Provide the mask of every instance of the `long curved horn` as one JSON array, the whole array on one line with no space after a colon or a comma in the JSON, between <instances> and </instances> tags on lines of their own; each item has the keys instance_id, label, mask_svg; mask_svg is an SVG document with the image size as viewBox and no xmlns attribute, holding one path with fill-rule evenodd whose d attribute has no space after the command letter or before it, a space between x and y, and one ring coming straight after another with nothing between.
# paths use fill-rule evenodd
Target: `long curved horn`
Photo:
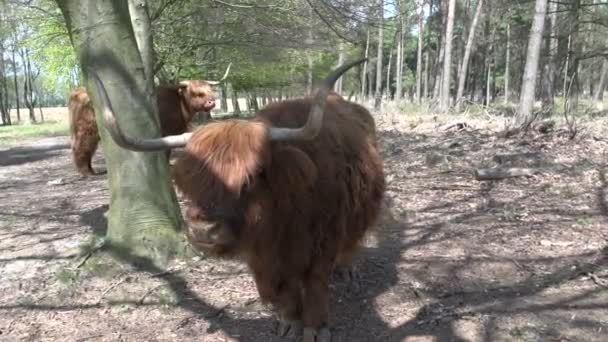
<instances>
[{"instance_id":1,"label":"long curved horn","mask_svg":"<svg viewBox=\"0 0 608 342\"><path fill-rule=\"evenodd\" d=\"M204 80L206 82L211 85L217 85L224 81L227 77L229 73L231 66L232 62L231 64L230 62L225 73L221 79L217 81Z\"/></svg>"},{"instance_id":2,"label":"long curved horn","mask_svg":"<svg viewBox=\"0 0 608 342\"><path fill-rule=\"evenodd\" d=\"M183 133L185 134L149 139L142 139L130 137L124 134L117 122L105 87L99 77L94 71L90 71L96 84L99 94L99 98L103 112L105 126L112 138L120 147L135 151L156 151L170 149L185 146L192 133Z\"/></svg>"},{"instance_id":3,"label":"long curved horn","mask_svg":"<svg viewBox=\"0 0 608 342\"><path fill-rule=\"evenodd\" d=\"M367 60L367 57L344 65L338 68L328 76L326 78L314 97L308 119L305 125L299 128L283 128L273 127L269 129L269 134L270 140L308 140L313 139L319 134L322 124L326 99L333 86L337 79L341 77L345 72L354 66Z\"/></svg>"}]
</instances>

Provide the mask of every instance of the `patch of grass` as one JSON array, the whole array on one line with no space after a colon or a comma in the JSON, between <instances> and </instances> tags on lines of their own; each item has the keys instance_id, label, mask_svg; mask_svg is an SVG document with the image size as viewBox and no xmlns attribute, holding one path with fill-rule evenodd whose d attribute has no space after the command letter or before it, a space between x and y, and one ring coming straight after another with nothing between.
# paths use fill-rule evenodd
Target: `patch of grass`
<instances>
[{"instance_id":1,"label":"patch of grass","mask_svg":"<svg viewBox=\"0 0 608 342\"><path fill-rule=\"evenodd\" d=\"M69 134L69 125L67 122L59 121L49 121L39 124L33 124L27 123L8 126L0 126L0 145L4 145L14 143L24 139L36 137L46 137L64 135Z\"/></svg>"},{"instance_id":2,"label":"patch of grass","mask_svg":"<svg viewBox=\"0 0 608 342\"><path fill-rule=\"evenodd\" d=\"M70 285L74 283L74 282L78 277L78 272L79 271L66 268L59 270L55 275L56 278L61 284L66 285Z\"/></svg>"},{"instance_id":3,"label":"patch of grass","mask_svg":"<svg viewBox=\"0 0 608 342\"><path fill-rule=\"evenodd\" d=\"M585 216L577 218L576 223L578 225L584 227L588 227L592 225L593 225L593 220L592 218L587 216Z\"/></svg>"},{"instance_id":4,"label":"patch of grass","mask_svg":"<svg viewBox=\"0 0 608 342\"><path fill-rule=\"evenodd\" d=\"M98 277L106 279L112 278L121 272L123 269L122 265L109 254L110 253L98 251L88 259L82 267L84 274L88 277Z\"/></svg>"}]
</instances>

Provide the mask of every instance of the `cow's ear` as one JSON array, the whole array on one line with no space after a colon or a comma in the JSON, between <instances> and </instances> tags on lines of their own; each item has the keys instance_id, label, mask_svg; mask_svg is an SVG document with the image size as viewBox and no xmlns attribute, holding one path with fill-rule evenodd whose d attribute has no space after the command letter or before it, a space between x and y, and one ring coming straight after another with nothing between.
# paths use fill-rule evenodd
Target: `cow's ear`
<instances>
[{"instance_id":1,"label":"cow's ear","mask_svg":"<svg viewBox=\"0 0 608 342\"><path fill-rule=\"evenodd\" d=\"M272 187L276 187L278 192L285 192L285 189L292 189L292 191L305 191L314 184L317 178L317 167L305 152L295 147L288 146L279 148L272 153L270 164L266 171L266 176Z\"/></svg>"}]
</instances>

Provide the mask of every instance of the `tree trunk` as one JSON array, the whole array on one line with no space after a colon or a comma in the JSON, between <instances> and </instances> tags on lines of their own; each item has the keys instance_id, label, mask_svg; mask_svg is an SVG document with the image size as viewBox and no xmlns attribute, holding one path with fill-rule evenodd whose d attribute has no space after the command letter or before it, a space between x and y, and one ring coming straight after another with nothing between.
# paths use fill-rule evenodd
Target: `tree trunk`
<instances>
[{"instance_id":1,"label":"tree trunk","mask_svg":"<svg viewBox=\"0 0 608 342\"><path fill-rule=\"evenodd\" d=\"M434 63L433 72L435 74L433 86L433 100L439 100L441 92L442 74L442 67L445 54L445 34L447 25L448 9L448 0L440 0L440 11L442 19L441 33L438 40L439 51L437 55Z\"/></svg>"},{"instance_id":2,"label":"tree trunk","mask_svg":"<svg viewBox=\"0 0 608 342\"><path fill-rule=\"evenodd\" d=\"M564 70L563 85L562 90L562 94L564 105L564 110L566 110L566 106L568 98L568 94L569 74L569 68L570 60L571 52L570 54L572 36L570 33L568 36L567 49L566 60Z\"/></svg>"},{"instance_id":3,"label":"tree trunk","mask_svg":"<svg viewBox=\"0 0 608 342\"><path fill-rule=\"evenodd\" d=\"M594 92L593 97L593 101L598 109L599 110L603 110L603 105L602 107L603 101L604 89L606 88L608 76L608 57L605 57L603 61L599 79Z\"/></svg>"},{"instance_id":4,"label":"tree trunk","mask_svg":"<svg viewBox=\"0 0 608 342\"><path fill-rule=\"evenodd\" d=\"M492 101L492 79L493 71L492 73L493 68L493 64L491 61L488 65L487 75L486 92L486 106L490 106L490 105Z\"/></svg>"},{"instance_id":5,"label":"tree trunk","mask_svg":"<svg viewBox=\"0 0 608 342\"><path fill-rule=\"evenodd\" d=\"M1 111L4 118L4 123L9 125L12 124L10 114L10 106L8 94L8 83L6 75L6 65L3 57L4 51L0 45L0 78L2 83L0 85L0 113Z\"/></svg>"},{"instance_id":6,"label":"tree trunk","mask_svg":"<svg viewBox=\"0 0 608 342\"><path fill-rule=\"evenodd\" d=\"M165 152L136 152L120 148L107 133L106 129L99 129L108 172L110 201L106 242L109 251L122 258L136 258L148 264L163 266L172 258L186 252L186 245L182 233L183 221L169 174L169 165ZM72 0L56 0L68 25L68 31L80 63L84 78L97 114L97 125L103 127L102 110L99 106L97 85L89 76L89 71L94 70L105 85L118 119L123 130L134 137L160 137L159 117L155 99L151 96L153 83L146 79L142 71L144 67L131 26L127 2L107 0L88 1Z\"/></svg>"},{"instance_id":7,"label":"tree trunk","mask_svg":"<svg viewBox=\"0 0 608 342\"><path fill-rule=\"evenodd\" d=\"M483 4L483 0L479 0L478 3L469 32L463 58L461 65L460 72L458 79L458 86L456 98L456 104L457 110L460 110L462 103L462 99L464 92L465 84L467 76L469 60L475 34L476 27L482 12Z\"/></svg>"},{"instance_id":8,"label":"tree trunk","mask_svg":"<svg viewBox=\"0 0 608 342\"><path fill-rule=\"evenodd\" d=\"M424 27L424 21L423 16L424 12L423 9L424 3L421 2L419 5L418 22L418 44L417 48L416 71L416 102L421 104L422 93L421 95L422 87L422 53L423 49ZM428 67L428 60L427 65ZM428 53L427 56L428 59Z\"/></svg>"},{"instance_id":9,"label":"tree trunk","mask_svg":"<svg viewBox=\"0 0 608 342\"><path fill-rule=\"evenodd\" d=\"M311 22L308 28L308 42L309 46L306 49L306 55L308 64L307 75L307 85L306 83L307 94L310 94L312 92L313 84L313 72L314 62L313 57L312 46L314 42L313 27L313 23ZM312 8L309 8L309 18L314 18L314 14ZM257 111L257 107L255 110Z\"/></svg>"},{"instance_id":10,"label":"tree trunk","mask_svg":"<svg viewBox=\"0 0 608 342\"><path fill-rule=\"evenodd\" d=\"M241 112L240 106L238 100L238 94L236 90L232 86L232 98L233 114L238 116L239 114L240 116Z\"/></svg>"},{"instance_id":11,"label":"tree trunk","mask_svg":"<svg viewBox=\"0 0 608 342\"><path fill-rule=\"evenodd\" d=\"M443 76L442 87L440 99L440 105L439 109L442 111L446 111L449 109L451 76L451 65L452 45L453 37L454 17L456 0L449 0L449 4L447 21L446 28L444 55Z\"/></svg>"},{"instance_id":12,"label":"tree trunk","mask_svg":"<svg viewBox=\"0 0 608 342\"><path fill-rule=\"evenodd\" d=\"M525 66L522 80L522 84L519 107L515 121L516 127L526 129L534 121L533 112L535 97L536 79L538 68L543 33L545 18L547 7L547 0L536 0L535 11L535 15L530 32Z\"/></svg>"},{"instance_id":13,"label":"tree trunk","mask_svg":"<svg viewBox=\"0 0 608 342\"><path fill-rule=\"evenodd\" d=\"M429 53L427 50L425 53L425 62L424 81L424 88L423 97L425 100L425 102L428 98L429 84Z\"/></svg>"},{"instance_id":14,"label":"tree trunk","mask_svg":"<svg viewBox=\"0 0 608 342\"><path fill-rule=\"evenodd\" d=\"M381 107L382 86L383 52L383 41L384 9L384 0L378 0L378 42L377 53L376 70L375 99L374 108L378 111Z\"/></svg>"},{"instance_id":15,"label":"tree trunk","mask_svg":"<svg viewBox=\"0 0 608 342\"><path fill-rule=\"evenodd\" d=\"M403 25L401 25L397 34L397 46L395 66L395 93L394 97L395 101L400 101L402 94L403 89L402 85L402 81L403 49Z\"/></svg>"},{"instance_id":16,"label":"tree trunk","mask_svg":"<svg viewBox=\"0 0 608 342\"><path fill-rule=\"evenodd\" d=\"M15 46L12 51L12 59L13 73L14 87L15 95L15 99L17 118L17 122L21 121L20 105L19 92L18 83L17 70L17 66L16 55L15 51L17 47Z\"/></svg>"},{"instance_id":17,"label":"tree trunk","mask_svg":"<svg viewBox=\"0 0 608 342\"><path fill-rule=\"evenodd\" d=\"M362 102L365 102L367 93L366 90L366 83L367 75L368 61L365 61L363 65L363 69L361 77L361 90ZM370 35L370 31L368 27L367 34L366 43L365 54L365 58L369 58L369 49Z\"/></svg>"},{"instance_id":18,"label":"tree trunk","mask_svg":"<svg viewBox=\"0 0 608 342\"><path fill-rule=\"evenodd\" d=\"M393 53L393 49L391 48L389 52L389 58L387 66L386 77L386 87L385 85L386 99L390 101L391 93L390 82L391 74L391 70Z\"/></svg>"},{"instance_id":19,"label":"tree trunk","mask_svg":"<svg viewBox=\"0 0 608 342\"><path fill-rule=\"evenodd\" d=\"M542 103L543 113L550 114L554 106L555 86L555 70L558 39L557 34L557 3L551 1L548 5L550 14L549 17L549 29L548 27L549 34L547 38L546 51L546 57L547 61L543 67L542 84Z\"/></svg>"},{"instance_id":20,"label":"tree trunk","mask_svg":"<svg viewBox=\"0 0 608 342\"><path fill-rule=\"evenodd\" d=\"M504 88L504 103L506 106L509 102L510 96L510 70L511 38L511 31L510 22L507 25L507 36L506 55L505 59Z\"/></svg>"},{"instance_id":21,"label":"tree trunk","mask_svg":"<svg viewBox=\"0 0 608 342\"><path fill-rule=\"evenodd\" d=\"M128 0L130 18L138 49L140 53L145 73L146 81L154 83L153 78L154 74L153 69L155 61L154 55L152 34L151 27L151 22L149 14L149 6L146 0Z\"/></svg>"},{"instance_id":22,"label":"tree trunk","mask_svg":"<svg viewBox=\"0 0 608 342\"><path fill-rule=\"evenodd\" d=\"M402 97L403 93L403 85L402 81L403 77L403 69L404 53L403 44L405 28L405 22L403 12L403 8L402 1L397 1L396 7L398 11L397 18L398 26L398 36L395 69L395 76L396 80L395 89L395 96L394 94L395 101L400 101Z\"/></svg>"},{"instance_id":23,"label":"tree trunk","mask_svg":"<svg viewBox=\"0 0 608 342\"><path fill-rule=\"evenodd\" d=\"M222 82L220 85L221 93L220 108L223 113L227 113L228 112L227 97L227 87L225 82Z\"/></svg>"},{"instance_id":24,"label":"tree trunk","mask_svg":"<svg viewBox=\"0 0 608 342\"><path fill-rule=\"evenodd\" d=\"M342 40L339 42L338 53L338 66L341 66L344 62L345 54L344 43ZM334 91L339 94L342 94L343 80L344 75L343 77L342 75L335 83L334 87Z\"/></svg>"}]
</instances>

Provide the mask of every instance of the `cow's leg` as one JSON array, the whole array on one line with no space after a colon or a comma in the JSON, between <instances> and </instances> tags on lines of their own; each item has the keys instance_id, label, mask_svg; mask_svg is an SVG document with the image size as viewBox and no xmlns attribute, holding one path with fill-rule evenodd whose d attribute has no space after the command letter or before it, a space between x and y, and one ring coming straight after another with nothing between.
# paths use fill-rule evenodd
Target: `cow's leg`
<instances>
[{"instance_id":1,"label":"cow's leg","mask_svg":"<svg viewBox=\"0 0 608 342\"><path fill-rule=\"evenodd\" d=\"M331 272L332 263L321 263L316 265L304 280L303 299L303 322L304 326L303 335L303 342L331 342L331 333L328 326L329 310L328 306L329 294L329 280Z\"/></svg>"},{"instance_id":2,"label":"cow's leg","mask_svg":"<svg viewBox=\"0 0 608 342\"><path fill-rule=\"evenodd\" d=\"M95 173L92 167L92 159L97 149L99 141L99 137L96 131L84 130L75 135L74 141L72 144L72 152L74 161L81 176L85 177L94 175Z\"/></svg>"},{"instance_id":3,"label":"cow's leg","mask_svg":"<svg viewBox=\"0 0 608 342\"><path fill-rule=\"evenodd\" d=\"M294 278L281 281L277 284L272 281L273 277L267 270L254 270L253 271L254 280L262 303L267 304L271 304L278 318L277 333L282 336L288 335L289 331L293 331L297 335L301 329L302 302L301 287L299 279Z\"/></svg>"},{"instance_id":4,"label":"cow's leg","mask_svg":"<svg viewBox=\"0 0 608 342\"><path fill-rule=\"evenodd\" d=\"M296 278L290 278L292 279L287 279L280 283L276 290L277 294L273 301L273 305L278 316L277 334L281 336L286 336L291 330L296 335L300 334L302 326L301 320L302 316L302 293L300 280Z\"/></svg>"}]
</instances>

